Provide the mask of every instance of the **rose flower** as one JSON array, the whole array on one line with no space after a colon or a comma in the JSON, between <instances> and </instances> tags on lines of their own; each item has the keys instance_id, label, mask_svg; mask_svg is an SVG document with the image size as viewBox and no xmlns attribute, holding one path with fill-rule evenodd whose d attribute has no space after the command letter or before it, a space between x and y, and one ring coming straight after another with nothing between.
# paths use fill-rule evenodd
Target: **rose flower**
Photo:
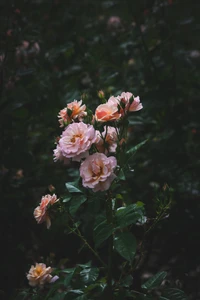
<instances>
[{"instance_id":1,"label":"rose flower","mask_svg":"<svg viewBox=\"0 0 200 300\"><path fill-rule=\"evenodd\" d=\"M103 191L108 190L112 182L116 176L114 173L114 169L116 168L117 164L116 158L112 156L108 157L105 154L101 153L94 153L85 159L82 163L80 167L80 175L82 178L82 183L84 187L88 187L92 189L93 189L94 192L99 191Z\"/></svg>"},{"instance_id":2,"label":"rose flower","mask_svg":"<svg viewBox=\"0 0 200 300\"><path fill-rule=\"evenodd\" d=\"M51 225L51 220L48 212L48 208L54 204L59 200L55 194L52 195L52 196L49 194L42 197L42 198L39 206L35 208L34 212L34 216L38 224L40 224L46 221L47 229L49 229Z\"/></svg>"},{"instance_id":3,"label":"rose flower","mask_svg":"<svg viewBox=\"0 0 200 300\"><path fill-rule=\"evenodd\" d=\"M63 133L59 141L59 147L60 155L65 158L69 159L70 158L75 161L80 161L81 158L85 158L88 154L88 151L95 142L97 138L95 129L92 125L88 125L82 122L78 123L73 123L68 126Z\"/></svg>"},{"instance_id":4,"label":"rose flower","mask_svg":"<svg viewBox=\"0 0 200 300\"><path fill-rule=\"evenodd\" d=\"M46 283L52 283L56 281L59 277L57 276L52 277L52 275L50 275L52 271L52 268L50 267L46 267L46 265L42 263L36 263L35 266L33 264L31 267L28 274L27 273L27 278L29 282L29 285L33 287L38 286L42 286Z\"/></svg>"},{"instance_id":5,"label":"rose flower","mask_svg":"<svg viewBox=\"0 0 200 300\"><path fill-rule=\"evenodd\" d=\"M75 100L74 101L68 104L67 104L66 108L62 109L59 113L58 117L60 125L60 127L63 127L70 123L73 119L74 120L82 121L83 119L87 114L87 112L85 112L86 108L86 105L82 105L82 100L79 101Z\"/></svg>"}]
</instances>

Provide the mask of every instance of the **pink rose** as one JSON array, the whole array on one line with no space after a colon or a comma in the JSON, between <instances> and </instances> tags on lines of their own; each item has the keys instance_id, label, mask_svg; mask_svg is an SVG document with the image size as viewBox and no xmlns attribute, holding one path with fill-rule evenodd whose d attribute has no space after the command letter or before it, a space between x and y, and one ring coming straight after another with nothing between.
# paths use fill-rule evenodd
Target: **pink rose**
<instances>
[{"instance_id":1,"label":"pink rose","mask_svg":"<svg viewBox=\"0 0 200 300\"><path fill-rule=\"evenodd\" d=\"M93 143L95 143L97 136L96 137L96 132L93 126L92 125L88 125L82 122L78 123L73 123L68 126L64 131L59 142L59 146L58 151L60 151L60 155L63 157L67 158L71 158L76 161L80 161L81 158L84 158L88 156L88 151L91 147Z\"/></svg>"},{"instance_id":2,"label":"pink rose","mask_svg":"<svg viewBox=\"0 0 200 300\"><path fill-rule=\"evenodd\" d=\"M112 156L108 157L105 154L101 153L95 153L86 158L82 163L80 167L80 175L82 178L82 183L84 187L92 188L94 192L108 190L112 182L116 176L114 173L114 169L115 169L117 165L117 161L115 157Z\"/></svg>"},{"instance_id":3,"label":"pink rose","mask_svg":"<svg viewBox=\"0 0 200 300\"><path fill-rule=\"evenodd\" d=\"M38 224L40 224L46 221L47 229L49 229L51 225L51 221L50 217L48 213L48 208L54 204L59 200L55 194L52 195L52 196L49 194L42 197L42 198L39 206L35 208L34 212L34 216Z\"/></svg>"},{"instance_id":4,"label":"pink rose","mask_svg":"<svg viewBox=\"0 0 200 300\"><path fill-rule=\"evenodd\" d=\"M107 103L99 105L96 109L95 114L95 119L99 122L105 122L118 120L121 116L121 115L118 111L118 102L116 98L112 96L112 98L111 96L107 102Z\"/></svg>"},{"instance_id":5,"label":"pink rose","mask_svg":"<svg viewBox=\"0 0 200 300\"><path fill-rule=\"evenodd\" d=\"M116 152L118 137L118 129L114 128L115 127L108 126L104 126L104 130L100 136L100 131L98 134L99 138L100 137L97 141L96 146L99 152L103 152L107 154L107 152L113 153ZM107 127L107 129L105 128ZM106 142L106 146L105 144Z\"/></svg>"},{"instance_id":6,"label":"pink rose","mask_svg":"<svg viewBox=\"0 0 200 300\"><path fill-rule=\"evenodd\" d=\"M58 119L59 119L60 127L64 127L65 126L72 121L78 119L76 120L82 121L83 119L87 114L87 112L85 112L86 108L86 105L82 105L82 100L79 101L75 100L74 101L68 104L67 103L67 107L63 109L59 112Z\"/></svg>"},{"instance_id":7,"label":"pink rose","mask_svg":"<svg viewBox=\"0 0 200 300\"><path fill-rule=\"evenodd\" d=\"M42 286L46 283L51 283L56 281L59 277L57 276L52 277L52 275L50 275L52 271L52 268L50 267L46 267L46 265L42 263L36 263L36 265L34 266L32 265L27 276L28 282L29 280L29 285L33 287L38 286Z\"/></svg>"},{"instance_id":8,"label":"pink rose","mask_svg":"<svg viewBox=\"0 0 200 300\"><path fill-rule=\"evenodd\" d=\"M62 154L61 147L60 148L59 144L57 144L56 149L53 150L54 154L53 153L54 159L54 161L57 162L58 160L63 161L65 165L68 165L70 163L70 159L63 156Z\"/></svg>"},{"instance_id":9,"label":"pink rose","mask_svg":"<svg viewBox=\"0 0 200 300\"><path fill-rule=\"evenodd\" d=\"M141 110L143 107L141 102L140 104L140 100L139 96L135 97L134 97L132 93L128 92L123 92L120 96L116 97L119 99L120 105L123 108L119 111L123 114L129 111L131 112ZM133 96L133 98L132 104L130 100Z\"/></svg>"}]
</instances>

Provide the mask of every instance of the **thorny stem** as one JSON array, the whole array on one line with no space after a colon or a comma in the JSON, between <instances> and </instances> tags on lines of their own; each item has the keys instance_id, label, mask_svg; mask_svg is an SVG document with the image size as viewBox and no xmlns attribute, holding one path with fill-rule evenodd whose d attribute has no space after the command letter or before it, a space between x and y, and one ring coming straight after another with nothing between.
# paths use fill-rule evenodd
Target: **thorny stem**
<instances>
[{"instance_id":1,"label":"thorny stem","mask_svg":"<svg viewBox=\"0 0 200 300\"><path fill-rule=\"evenodd\" d=\"M104 267L105 268L107 269L107 265L104 262L100 257L99 255L92 247L87 241L81 233L79 229L77 227L75 230L72 228L67 224L67 226L75 235L79 237L88 248L96 257L101 263ZM74 221L72 217L68 214L68 216L74 225Z\"/></svg>"}]
</instances>

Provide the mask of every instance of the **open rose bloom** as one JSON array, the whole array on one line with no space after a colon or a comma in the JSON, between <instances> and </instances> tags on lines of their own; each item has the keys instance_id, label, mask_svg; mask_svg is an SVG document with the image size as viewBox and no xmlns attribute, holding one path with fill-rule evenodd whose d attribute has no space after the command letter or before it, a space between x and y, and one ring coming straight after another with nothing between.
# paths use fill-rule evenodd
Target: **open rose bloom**
<instances>
[{"instance_id":1,"label":"open rose bloom","mask_svg":"<svg viewBox=\"0 0 200 300\"><path fill-rule=\"evenodd\" d=\"M117 161L115 157L113 156L107 157L105 154L101 153L95 153L86 158L84 162L82 162L80 169L80 175L82 178L82 183L84 187L92 188L94 192L99 191L103 191L108 190L112 182L116 176L115 177L114 171L117 165Z\"/></svg>"},{"instance_id":2,"label":"open rose bloom","mask_svg":"<svg viewBox=\"0 0 200 300\"><path fill-rule=\"evenodd\" d=\"M121 115L118 110L118 102L116 98L115 97L111 97L108 101L107 103L99 105L96 109L95 113L95 117L96 121L101 122L115 121L120 119Z\"/></svg>"},{"instance_id":3,"label":"open rose bloom","mask_svg":"<svg viewBox=\"0 0 200 300\"><path fill-rule=\"evenodd\" d=\"M67 103L67 107L63 109L59 112L58 119L59 119L60 127L63 127L70 123L74 120L82 121L83 119L87 114L86 109L86 105L82 105L82 100L79 101L75 100L74 101L68 104Z\"/></svg>"},{"instance_id":4,"label":"open rose bloom","mask_svg":"<svg viewBox=\"0 0 200 300\"><path fill-rule=\"evenodd\" d=\"M29 282L29 285L33 287L38 286L42 286L47 283L52 283L56 281L59 277L57 276L52 277L51 272L52 272L52 268L50 267L46 267L46 265L42 263L36 263L35 266L33 264L31 267L28 274L27 273L27 278Z\"/></svg>"},{"instance_id":5,"label":"open rose bloom","mask_svg":"<svg viewBox=\"0 0 200 300\"><path fill-rule=\"evenodd\" d=\"M49 229L51 225L51 220L48 212L48 208L53 205L57 202L60 201L54 193L52 196L49 194L42 197L42 198L39 206L35 208L34 212L34 216L38 224L40 224L44 222L46 222L47 228Z\"/></svg>"},{"instance_id":6,"label":"open rose bloom","mask_svg":"<svg viewBox=\"0 0 200 300\"><path fill-rule=\"evenodd\" d=\"M68 159L72 158L72 160L77 161L88 156L88 151L91 147L96 141L97 138L95 129L92 125L88 125L82 122L78 123L73 123L67 126L67 127L62 134L62 135L57 146L56 151L54 149L54 155L56 155L56 160L59 159L63 160L63 158Z\"/></svg>"}]
</instances>

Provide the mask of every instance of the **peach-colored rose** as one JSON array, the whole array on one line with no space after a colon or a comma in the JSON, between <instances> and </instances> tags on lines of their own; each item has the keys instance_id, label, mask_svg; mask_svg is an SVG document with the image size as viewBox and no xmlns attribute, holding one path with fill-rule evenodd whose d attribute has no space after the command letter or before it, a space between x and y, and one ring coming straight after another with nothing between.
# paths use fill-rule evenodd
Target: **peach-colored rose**
<instances>
[{"instance_id":1,"label":"peach-colored rose","mask_svg":"<svg viewBox=\"0 0 200 300\"><path fill-rule=\"evenodd\" d=\"M120 105L123 108L119 111L123 114L129 111L131 112L141 110L143 107L141 102L140 104L140 100L139 96L135 97L134 97L132 93L128 92L123 92L120 96L116 97L119 99ZM131 104L131 101L130 101L133 96L133 100ZM123 107L124 105L124 109Z\"/></svg>"},{"instance_id":2,"label":"peach-colored rose","mask_svg":"<svg viewBox=\"0 0 200 300\"><path fill-rule=\"evenodd\" d=\"M117 165L117 162L116 158L112 156L108 157L105 154L101 153L94 153L85 159L82 163L80 167L80 175L82 178L82 183L84 187L92 188L94 192L100 191L104 191L109 189L112 182L116 176L114 173L114 169L115 169Z\"/></svg>"},{"instance_id":3,"label":"peach-colored rose","mask_svg":"<svg viewBox=\"0 0 200 300\"><path fill-rule=\"evenodd\" d=\"M74 101L66 105L68 106L66 107L60 111L58 117L60 125L60 127L63 127L74 120L79 119L77 120L82 121L83 119L87 114L86 109L86 105L82 105L82 100L79 101L75 100Z\"/></svg>"},{"instance_id":4,"label":"peach-colored rose","mask_svg":"<svg viewBox=\"0 0 200 300\"><path fill-rule=\"evenodd\" d=\"M52 268L50 267L46 267L46 265L42 263L36 263L35 266L33 264L31 267L28 274L27 273L27 278L29 282L29 285L33 287L38 286L42 286L47 283L51 283L56 281L59 277L57 276L52 277L52 275L50 275L52 271Z\"/></svg>"},{"instance_id":5,"label":"peach-colored rose","mask_svg":"<svg viewBox=\"0 0 200 300\"><path fill-rule=\"evenodd\" d=\"M121 117L121 115L118 111L118 102L116 98L112 96L112 98L111 96L107 102L107 103L99 105L96 109L95 114L95 119L99 122L105 122L117 120Z\"/></svg>"},{"instance_id":6,"label":"peach-colored rose","mask_svg":"<svg viewBox=\"0 0 200 300\"><path fill-rule=\"evenodd\" d=\"M39 206L35 208L34 212L34 216L38 224L45 222L46 222L47 228L49 229L51 225L51 221L50 217L48 213L48 208L54 204L59 200L55 194L52 195L52 196L49 194L42 197L42 198Z\"/></svg>"},{"instance_id":7,"label":"peach-colored rose","mask_svg":"<svg viewBox=\"0 0 200 300\"><path fill-rule=\"evenodd\" d=\"M104 126L104 130L100 136L100 131L98 134L100 138L97 141L96 146L99 152L103 152L107 154L107 152L113 153L116 152L118 137L118 129L115 128L111 126ZM106 143L107 145L104 144Z\"/></svg>"},{"instance_id":8,"label":"peach-colored rose","mask_svg":"<svg viewBox=\"0 0 200 300\"><path fill-rule=\"evenodd\" d=\"M72 160L78 161L82 158L84 158L88 156L88 151L96 140L97 139L96 132L93 126L81 122L79 123L73 123L69 125L68 126L64 131L59 141L59 145L61 153L62 156L66 158L72 158Z\"/></svg>"}]
</instances>

